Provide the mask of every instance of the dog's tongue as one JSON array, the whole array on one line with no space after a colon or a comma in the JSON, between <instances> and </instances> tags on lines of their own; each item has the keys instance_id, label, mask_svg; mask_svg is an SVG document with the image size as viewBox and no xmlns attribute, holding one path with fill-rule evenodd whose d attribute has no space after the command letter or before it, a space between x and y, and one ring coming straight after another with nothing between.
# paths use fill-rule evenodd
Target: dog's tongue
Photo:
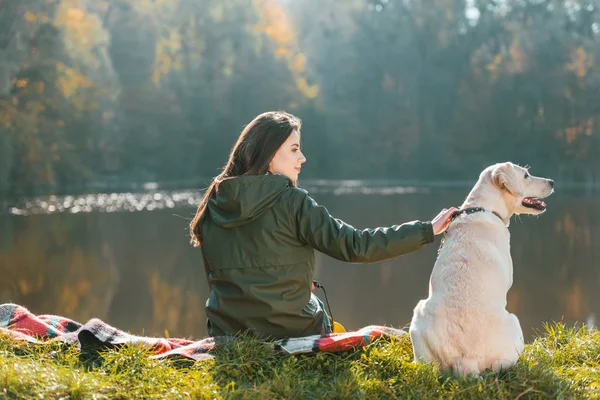
<instances>
[{"instance_id":1,"label":"dog's tongue","mask_svg":"<svg viewBox=\"0 0 600 400\"><path fill-rule=\"evenodd\" d=\"M546 203L544 201L534 198L528 197L523 200L523 202L528 204L531 205L537 206L546 207Z\"/></svg>"}]
</instances>

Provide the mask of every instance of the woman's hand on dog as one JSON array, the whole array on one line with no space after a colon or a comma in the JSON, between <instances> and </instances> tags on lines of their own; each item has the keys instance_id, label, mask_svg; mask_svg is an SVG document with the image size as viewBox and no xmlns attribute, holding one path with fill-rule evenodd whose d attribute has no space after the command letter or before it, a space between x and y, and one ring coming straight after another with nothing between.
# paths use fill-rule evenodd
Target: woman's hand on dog
<instances>
[{"instance_id":1,"label":"woman's hand on dog","mask_svg":"<svg viewBox=\"0 0 600 400\"><path fill-rule=\"evenodd\" d=\"M459 209L452 207L448 209L444 208L432 221L432 224L434 235L438 235L444 232L448 227L452 219L451 220L452 215Z\"/></svg>"}]
</instances>

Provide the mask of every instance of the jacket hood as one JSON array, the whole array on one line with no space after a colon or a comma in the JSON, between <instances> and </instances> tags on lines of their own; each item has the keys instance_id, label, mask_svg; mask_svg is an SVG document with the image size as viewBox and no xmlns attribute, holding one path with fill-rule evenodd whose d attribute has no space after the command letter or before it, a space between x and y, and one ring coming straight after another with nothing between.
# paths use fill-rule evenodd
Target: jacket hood
<instances>
[{"instance_id":1,"label":"jacket hood","mask_svg":"<svg viewBox=\"0 0 600 400\"><path fill-rule=\"evenodd\" d=\"M208 204L208 211L212 220L216 225L227 228L243 225L252 221L257 218L273 206L282 194L294 185L288 177L280 175L253 175L251 176L241 176L224 180L219 185L217 194L212 196Z\"/></svg>"}]
</instances>

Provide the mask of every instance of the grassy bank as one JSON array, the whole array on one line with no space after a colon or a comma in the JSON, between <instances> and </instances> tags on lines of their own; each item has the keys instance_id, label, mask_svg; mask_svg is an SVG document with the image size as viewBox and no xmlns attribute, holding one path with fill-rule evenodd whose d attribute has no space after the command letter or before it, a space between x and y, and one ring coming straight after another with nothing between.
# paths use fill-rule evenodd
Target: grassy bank
<instances>
[{"instance_id":1,"label":"grassy bank","mask_svg":"<svg viewBox=\"0 0 600 400\"><path fill-rule=\"evenodd\" d=\"M361 398L399 398L406 399L447 398L468 399L491 398L510 399L557 398L600 398L600 333L555 324L550 326L527 346L517 365L502 375L486 374L481 378L459 379L437 372L433 367L412 364L412 350L409 338L383 339L362 350L341 354L317 354L298 356L288 356L275 352L271 347L253 340L225 346L218 351L214 360L193 363L173 360L149 360L145 350L131 346L105 352L94 362L80 360L79 353L73 346L47 345L31 345L0 337L0 398L50 399L117 398L249 398L262 399L275 398L338 399Z\"/></svg>"}]
</instances>

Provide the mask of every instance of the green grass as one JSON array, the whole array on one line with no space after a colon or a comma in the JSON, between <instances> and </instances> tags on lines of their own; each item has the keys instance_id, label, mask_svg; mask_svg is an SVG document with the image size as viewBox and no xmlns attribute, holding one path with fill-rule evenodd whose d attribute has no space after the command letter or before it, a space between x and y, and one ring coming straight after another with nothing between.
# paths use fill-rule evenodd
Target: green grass
<instances>
[{"instance_id":1,"label":"green grass","mask_svg":"<svg viewBox=\"0 0 600 400\"><path fill-rule=\"evenodd\" d=\"M150 360L146 350L132 345L105 351L94 361L81 361L75 346L57 344L35 345L14 341L6 337L0 337L0 398L45 399L73 399L180 398L321 399L386 398L417 399L441 398L472 399L511 399L600 398L600 333L583 328L569 328L559 322L548 326L525 350L516 366L503 374L486 373L480 378L459 379L438 371L431 365L412 364L412 349L409 337L382 339L361 350L339 354L322 353L298 356L284 355L252 338L223 346L211 361Z\"/></svg>"}]
</instances>

